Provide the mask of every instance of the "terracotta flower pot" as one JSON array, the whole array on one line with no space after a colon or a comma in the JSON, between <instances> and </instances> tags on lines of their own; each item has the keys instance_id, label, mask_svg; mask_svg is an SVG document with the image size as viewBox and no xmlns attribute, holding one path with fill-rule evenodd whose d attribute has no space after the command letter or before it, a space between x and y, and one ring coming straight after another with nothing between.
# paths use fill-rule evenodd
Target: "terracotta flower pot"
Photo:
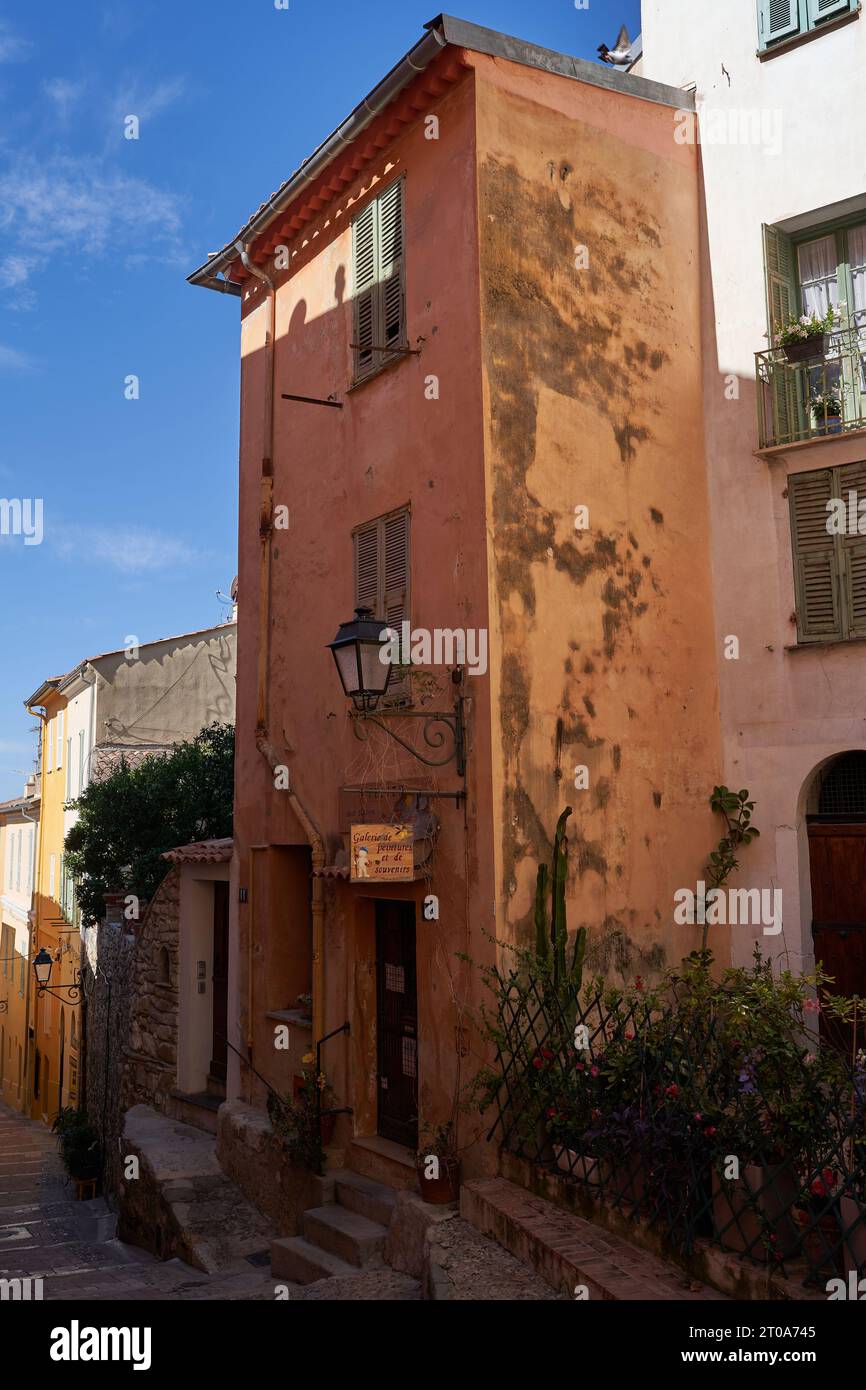
<instances>
[{"instance_id":1,"label":"terracotta flower pot","mask_svg":"<svg viewBox=\"0 0 866 1390\"><path fill-rule=\"evenodd\" d=\"M726 1183L714 1166L712 1173L713 1219L716 1241L725 1249L747 1254L753 1259L765 1262L772 1257L765 1238L770 1239L772 1253L785 1258L792 1256L799 1247L799 1232L790 1215L790 1210L797 1198L798 1188L792 1169L784 1164L770 1169L748 1164L742 1169L740 1178Z\"/></svg>"},{"instance_id":2,"label":"terracotta flower pot","mask_svg":"<svg viewBox=\"0 0 866 1390\"><path fill-rule=\"evenodd\" d=\"M788 362L798 362L824 356L826 347L826 334L821 334L783 345L783 350Z\"/></svg>"},{"instance_id":3,"label":"terracotta flower pot","mask_svg":"<svg viewBox=\"0 0 866 1390\"><path fill-rule=\"evenodd\" d=\"M460 1184L460 1162L458 1158L438 1156L439 1176L429 1177L425 1175L430 1159L425 1158L418 1161L416 1165L420 1193L423 1199L430 1204L443 1205L458 1201Z\"/></svg>"},{"instance_id":4,"label":"terracotta flower pot","mask_svg":"<svg viewBox=\"0 0 866 1390\"><path fill-rule=\"evenodd\" d=\"M843 1196L840 1200L840 1217L844 1233L844 1258L846 1275L855 1272L861 1277L866 1276L866 1205L851 1197Z\"/></svg>"}]
</instances>

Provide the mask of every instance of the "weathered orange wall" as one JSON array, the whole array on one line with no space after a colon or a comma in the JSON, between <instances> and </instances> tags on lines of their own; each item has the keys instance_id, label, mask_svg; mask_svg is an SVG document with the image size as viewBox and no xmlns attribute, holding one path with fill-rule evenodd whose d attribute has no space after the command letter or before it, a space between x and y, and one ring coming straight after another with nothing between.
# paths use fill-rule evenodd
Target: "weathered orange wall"
<instances>
[{"instance_id":1,"label":"weathered orange wall","mask_svg":"<svg viewBox=\"0 0 866 1390\"><path fill-rule=\"evenodd\" d=\"M475 54L488 524L494 558L491 580L497 929L503 939L529 938L538 857L548 860L556 817L570 803L569 927L590 926L588 965L618 981L655 973L700 943L700 929L673 926L674 891L694 885L721 830L708 809L709 791L721 778L701 395L698 180L695 148L675 143L673 108ZM589 507L589 531L575 532L575 507ZM577 765L590 769L589 789L574 789ZM718 955L728 961L728 941L715 936ZM575 265L579 247L588 249L588 269Z\"/></svg>"},{"instance_id":2,"label":"weathered orange wall","mask_svg":"<svg viewBox=\"0 0 866 1390\"><path fill-rule=\"evenodd\" d=\"M454 765L431 774L377 736L367 745L354 737L328 643L353 610L352 527L408 503L411 508L411 619L416 628L488 627L488 564L486 556L473 90L469 76L429 108L440 118L439 140L425 140L423 116L305 232L306 246L278 278L274 505L289 506L290 528L273 533L270 735L289 768L292 784L327 839L329 862L340 847L338 787L359 782L458 787ZM376 886L374 895L421 899L429 892L440 896L440 922L426 922L416 913L421 1121L448 1118L457 1068L454 1001L478 989L477 978L456 960L457 951L485 952L482 929L493 926L493 813L489 772L490 698L486 676L467 680L471 745L468 812L444 800L433 805L442 823L431 880L399 890ZM268 311L264 295L254 286L243 303L238 676L234 886L251 886L250 846L305 843L302 831L254 741L259 588L259 479L262 448L264 341ZM390 178L406 171L407 316L409 344L423 348L352 391L351 216ZM355 1133L375 1132L375 991L368 903L353 885L328 881L325 947L326 1032L351 1016L354 1035L327 1043L323 1059L339 1103L353 1105ZM274 1007L273 981L265 982L265 962L279 959L267 936L309 930L307 908L299 891L269 911L260 903L236 905L234 974L239 1010L238 1047L247 1029L249 932L253 932L254 1014L264 998ZM285 1085L285 1067L268 1042L273 1030L257 1021L253 1063L272 1084ZM280 401L282 391L321 397L337 393L342 411ZM453 688L445 678L430 708L451 708ZM425 398L425 377L439 376L439 400ZM236 1061L230 1074L230 1094L242 1091ZM354 1084L350 1086L346 1064L355 1049Z\"/></svg>"}]
</instances>

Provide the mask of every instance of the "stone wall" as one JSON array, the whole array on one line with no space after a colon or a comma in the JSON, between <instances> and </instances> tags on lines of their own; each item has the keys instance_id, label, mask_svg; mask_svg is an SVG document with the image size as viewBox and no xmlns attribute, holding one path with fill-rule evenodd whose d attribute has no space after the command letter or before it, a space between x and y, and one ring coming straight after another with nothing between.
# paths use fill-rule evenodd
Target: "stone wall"
<instances>
[{"instance_id":1,"label":"stone wall","mask_svg":"<svg viewBox=\"0 0 866 1390\"><path fill-rule=\"evenodd\" d=\"M173 867L161 883L141 922L132 974L128 1033L126 1051L124 1106L145 1104L162 1113L170 1109L170 1094L177 1084L178 1027L179 1003L178 989L181 867Z\"/></svg>"},{"instance_id":2,"label":"stone wall","mask_svg":"<svg viewBox=\"0 0 866 1390\"><path fill-rule=\"evenodd\" d=\"M223 1170L271 1224L279 1236L292 1236L299 1233L301 1214L310 1207L322 1204L327 1180L290 1163L282 1142L263 1112L239 1101L229 1101L220 1106L216 1156Z\"/></svg>"},{"instance_id":3,"label":"stone wall","mask_svg":"<svg viewBox=\"0 0 866 1390\"><path fill-rule=\"evenodd\" d=\"M86 1003L86 1110L101 1137L105 1159L103 1180L107 1195L116 1195L122 1172L121 1138L124 1110L142 1101L164 1111L168 1094L176 1083L177 1028L177 968L180 868L171 868L138 921L125 919L123 895L107 895L105 919L96 927L95 951L83 951L82 966ZM168 983L160 983L162 949L167 950Z\"/></svg>"}]
</instances>

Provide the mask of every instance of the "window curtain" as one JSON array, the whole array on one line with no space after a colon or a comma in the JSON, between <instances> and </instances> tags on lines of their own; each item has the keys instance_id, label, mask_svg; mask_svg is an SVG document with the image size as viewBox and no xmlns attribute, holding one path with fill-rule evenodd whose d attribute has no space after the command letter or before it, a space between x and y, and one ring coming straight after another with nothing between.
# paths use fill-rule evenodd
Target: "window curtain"
<instances>
[{"instance_id":1,"label":"window curtain","mask_svg":"<svg viewBox=\"0 0 866 1390\"><path fill-rule=\"evenodd\" d=\"M831 235L801 245L798 249L799 272L803 306L803 312L807 315L814 313L819 317L824 317L830 306L837 308L839 301L837 270L837 256L836 237Z\"/></svg>"}]
</instances>

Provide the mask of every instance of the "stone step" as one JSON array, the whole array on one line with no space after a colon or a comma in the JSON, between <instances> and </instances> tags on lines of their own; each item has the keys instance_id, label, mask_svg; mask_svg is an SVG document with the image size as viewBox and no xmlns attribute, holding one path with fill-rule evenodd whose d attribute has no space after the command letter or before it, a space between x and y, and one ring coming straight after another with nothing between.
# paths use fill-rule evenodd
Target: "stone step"
<instances>
[{"instance_id":1,"label":"stone step","mask_svg":"<svg viewBox=\"0 0 866 1390\"><path fill-rule=\"evenodd\" d=\"M544 1279L553 1289L570 1297L576 1285L585 1285L592 1300L639 1301L712 1301L725 1300L725 1295L708 1286L693 1288L682 1270L567 1211L503 1178L473 1179L461 1185L460 1216L478 1231L492 1238Z\"/></svg>"},{"instance_id":2,"label":"stone step","mask_svg":"<svg viewBox=\"0 0 866 1390\"><path fill-rule=\"evenodd\" d=\"M324 1249L310 1243L300 1236L272 1240L271 1245L271 1272L273 1278L301 1284L307 1284L335 1276L348 1277L361 1275L361 1269L357 1266L350 1264Z\"/></svg>"},{"instance_id":3,"label":"stone step","mask_svg":"<svg viewBox=\"0 0 866 1390\"><path fill-rule=\"evenodd\" d=\"M387 1232L384 1226L343 1206L334 1204L308 1210L303 1215L302 1221L304 1237L311 1243L348 1263L358 1267L363 1267L380 1262Z\"/></svg>"},{"instance_id":4,"label":"stone step","mask_svg":"<svg viewBox=\"0 0 866 1390\"><path fill-rule=\"evenodd\" d=\"M328 1174L333 1177L336 1202L344 1207L386 1228L390 1225L396 1206L397 1195L395 1189L347 1169L341 1169Z\"/></svg>"},{"instance_id":5,"label":"stone step","mask_svg":"<svg viewBox=\"0 0 866 1390\"><path fill-rule=\"evenodd\" d=\"M417 1190L418 1181L414 1155L410 1149L379 1136L353 1138L346 1155L346 1166L354 1171L375 1181L399 1189Z\"/></svg>"}]
</instances>

